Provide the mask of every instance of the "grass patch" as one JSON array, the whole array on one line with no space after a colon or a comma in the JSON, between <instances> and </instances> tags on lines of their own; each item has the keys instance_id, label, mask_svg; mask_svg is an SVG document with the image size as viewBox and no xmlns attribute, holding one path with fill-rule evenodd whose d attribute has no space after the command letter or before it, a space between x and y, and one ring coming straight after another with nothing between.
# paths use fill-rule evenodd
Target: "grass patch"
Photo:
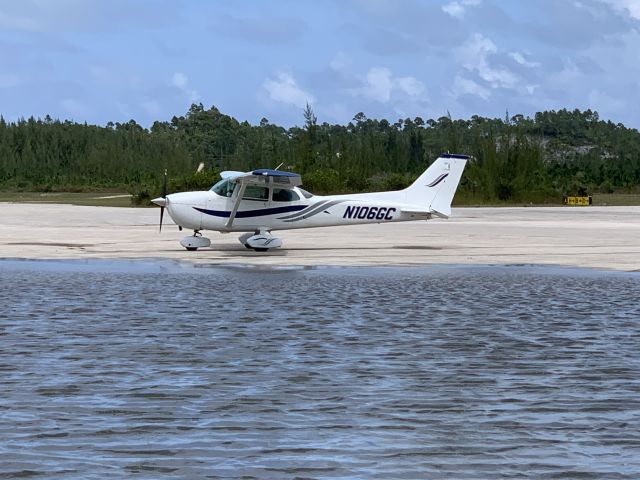
<instances>
[{"instance_id":1,"label":"grass patch","mask_svg":"<svg viewBox=\"0 0 640 480\"><path fill-rule=\"evenodd\" d=\"M623 194L614 193L610 194L592 194L593 205L598 206L640 206L640 194Z\"/></svg>"},{"instance_id":2,"label":"grass patch","mask_svg":"<svg viewBox=\"0 0 640 480\"><path fill-rule=\"evenodd\" d=\"M45 193L39 192L0 192L0 202L25 203L43 203L66 204L91 206L131 207L131 195L126 193L103 192L81 193L59 192L49 192Z\"/></svg>"}]
</instances>

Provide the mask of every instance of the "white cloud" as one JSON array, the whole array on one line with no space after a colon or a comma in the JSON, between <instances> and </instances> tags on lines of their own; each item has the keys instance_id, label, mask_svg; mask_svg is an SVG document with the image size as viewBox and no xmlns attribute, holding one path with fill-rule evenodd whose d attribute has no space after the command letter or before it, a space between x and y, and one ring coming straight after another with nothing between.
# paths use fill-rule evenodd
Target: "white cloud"
<instances>
[{"instance_id":1,"label":"white cloud","mask_svg":"<svg viewBox=\"0 0 640 480\"><path fill-rule=\"evenodd\" d=\"M521 53L517 52L512 52L508 55L515 61L519 64L529 68L536 68L541 66L542 65L538 62L534 62L526 60L524 56Z\"/></svg>"},{"instance_id":2,"label":"white cloud","mask_svg":"<svg viewBox=\"0 0 640 480\"><path fill-rule=\"evenodd\" d=\"M421 97L425 90L424 84L412 76L402 77L395 77L390 69L383 67L373 67L367 72L362 86L358 88L349 90L353 96L362 96L383 103L388 103L391 99L394 92L401 92L410 97Z\"/></svg>"},{"instance_id":3,"label":"white cloud","mask_svg":"<svg viewBox=\"0 0 640 480\"><path fill-rule=\"evenodd\" d=\"M580 70L572 60L568 60L563 66L563 69L554 75L554 82L557 84L574 84L579 82L583 75L583 74Z\"/></svg>"},{"instance_id":4,"label":"white cloud","mask_svg":"<svg viewBox=\"0 0 640 480\"><path fill-rule=\"evenodd\" d=\"M455 1L455 0L441 7L443 11L449 15L454 18L461 19L463 18L466 12L467 7L472 6L477 6L481 4L481 0L467 0Z\"/></svg>"},{"instance_id":5,"label":"white cloud","mask_svg":"<svg viewBox=\"0 0 640 480\"><path fill-rule=\"evenodd\" d=\"M196 90L191 89L187 87L188 81L188 77L184 73L180 72L175 72L172 77L171 81L171 85L175 87L189 97L190 101L194 102L200 98L200 96ZM153 113L152 111L148 113Z\"/></svg>"},{"instance_id":6,"label":"white cloud","mask_svg":"<svg viewBox=\"0 0 640 480\"><path fill-rule=\"evenodd\" d=\"M491 95L490 90L480 85L473 80L464 78L460 76L456 76L451 91L452 95L456 98L466 94L480 97L484 100L487 100Z\"/></svg>"},{"instance_id":7,"label":"white cloud","mask_svg":"<svg viewBox=\"0 0 640 480\"><path fill-rule=\"evenodd\" d=\"M603 3L605 3L613 7L616 11L627 14L636 20L640 20L640 0L599 0Z\"/></svg>"},{"instance_id":8,"label":"white cloud","mask_svg":"<svg viewBox=\"0 0 640 480\"><path fill-rule=\"evenodd\" d=\"M456 57L463 67L470 71L476 71L482 80L488 83L493 88L515 88L518 82L518 76L507 69L503 67L492 67L489 62L489 57L498 53L498 48L491 40L476 32L463 46L456 48L455 53Z\"/></svg>"},{"instance_id":9,"label":"white cloud","mask_svg":"<svg viewBox=\"0 0 640 480\"><path fill-rule=\"evenodd\" d=\"M315 97L298 86L296 81L290 73L282 71L278 71L275 79L269 78L264 81L263 87L268 93L270 98L275 101L292 105L303 109L306 103L312 104L316 101Z\"/></svg>"},{"instance_id":10,"label":"white cloud","mask_svg":"<svg viewBox=\"0 0 640 480\"><path fill-rule=\"evenodd\" d=\"M463 18L465 9L461 4L456 1L452 2L442 6L442 10L446 13L455 18Z\"/></svg>"},{"instance_id":11,"label":"white cloud","mask_svg":"<svg viewBox=\"0 0 640 480\"><path fill-rule=\"evenodd\" d=\"M392 72L387 68L381 68L375 67L370 69L366 75L365 85L360 90L363 95L379 102L384 103L388 102L391 97L391 93L394 87L394 84Z\"/></svg>"},{"instance_id":12,"label":"white cloud","mask_svg":"<svg viewBox=\"0 0 640 480\"><path fill-rule=\"evenodd\" d=\"M413 77L409 76L410 77L401 77L396 80L398 87L408 95L411 96L420 96L425 90L424 84Z\"/></svg>"},{"instance_id":13,"label":"white cloud","mask_svg":"<svg viewBox=\"0 0 640 480\"><path fill-rule=\"evenodd\" d=\"M175 72L173 75L172 80L172 84L178 88L181 89L185 88L188 80L185 74L184 74L180 72Z\"/></svg>"}]
</instances>

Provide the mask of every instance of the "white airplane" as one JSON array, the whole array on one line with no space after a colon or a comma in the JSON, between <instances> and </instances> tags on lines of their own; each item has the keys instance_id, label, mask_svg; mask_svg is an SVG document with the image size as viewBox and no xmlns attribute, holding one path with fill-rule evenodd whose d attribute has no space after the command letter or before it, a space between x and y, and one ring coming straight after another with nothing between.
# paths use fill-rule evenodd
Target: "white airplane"
<instances>
[{"instance_id":1,"label":"white airplane","mask_svg":"<svg viewBox=\"0 0 640 480\"><path fill-rule=\"evenodd\" d=\"M443 153L413 184L402 190L346 195L318 196L299 188L302 183L300 175L286 171L263 169L246 172L225 171L221 173L222 179L208 191L187 192L166 195L166 180L162 196L151 201L161 207L160 218L160 230L165 207L173 220L179 227L193 230L194 234L181 239L181 245L191 251L212 245L210 240L201 234L202 229L223 232L246 232L238 238L246 248L264 251L282 246L282 241L272 235L272 231L289 229L420 220L428 220L434 217L447 218L451 216L451 203L469 156Z\"/></svg>"}]
</instances>

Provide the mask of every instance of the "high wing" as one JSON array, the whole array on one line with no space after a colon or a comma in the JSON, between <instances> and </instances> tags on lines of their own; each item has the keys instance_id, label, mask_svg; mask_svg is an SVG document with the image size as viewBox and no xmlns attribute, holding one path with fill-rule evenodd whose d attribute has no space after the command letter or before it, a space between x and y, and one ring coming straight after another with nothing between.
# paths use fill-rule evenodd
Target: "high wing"
<instances>
[{"instance_id":1,"label":"high wing","mask_svg":"<svg viewBox=\"0 0 640 480\"><path fill-rule=\"evenodd\" d=\"M301 175L295 173L268 169L258 169L248 173L230 172L222 172L221 176L224 178L231 178L235 183L239 184L239 190L228 220L225 227L229 229L232 225L247 186L264 186L268 187L273 186L284 187L296 187L302 185Z\"/></svg>"}]
</instances>

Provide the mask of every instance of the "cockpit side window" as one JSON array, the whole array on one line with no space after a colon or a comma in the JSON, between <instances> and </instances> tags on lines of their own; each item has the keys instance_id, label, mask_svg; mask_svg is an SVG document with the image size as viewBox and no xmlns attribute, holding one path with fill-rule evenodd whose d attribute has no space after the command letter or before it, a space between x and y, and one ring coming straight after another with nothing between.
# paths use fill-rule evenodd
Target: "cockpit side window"
<instances>
[{"instance_id":1,"label":"cockpit side window","mask_svg":"<svg viewBox=\"0 0 640 480\"><path fill-rule=\"evenodd\" d=\"M267 187L253 186L247 186L243 195L243 199L250 200L267 201L269 197L269 190Z\"/></svg>"},{"instance_id":2,"label":"cockpit side window","mask_svg":"<svg viewBox=\"0 0 640 480\"><path fill-rule=\"evenodd\" d=\"M236 186L236 183L228 179L223 179L214 185L210 190L221 196L229 198L231 197Z\"/></svg>"},{"instance_id":3,"label":"cockpit side window","mask_svg":"<svg viewBox=\"0 0 640 480\"><path fill-rule=\"evenodd\" d=\"M277 202L290 202L300 200L300 198L298 194L292 190L286 189L274 188L272 195L272 201Z\"/></svg>"}]
</instances>

